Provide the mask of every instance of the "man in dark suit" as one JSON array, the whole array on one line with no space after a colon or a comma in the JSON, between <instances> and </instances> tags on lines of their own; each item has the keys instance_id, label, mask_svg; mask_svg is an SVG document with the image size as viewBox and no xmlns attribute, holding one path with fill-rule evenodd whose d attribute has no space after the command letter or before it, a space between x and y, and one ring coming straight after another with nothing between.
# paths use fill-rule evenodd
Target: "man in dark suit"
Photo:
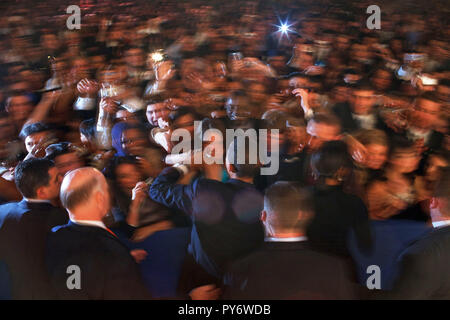
<instances>
[{"instance_id":1,"label":"man in dark suit","mask_svg":"<svg viewBox=\"0 0 450 320\"><path fill-rule=\"evenodd\" d=\"M421 239L412 244L400 257L400 266L399 275L392 291L381 296L385 299L450 299L450 274L448 270L450 263L450 168L447 168L443 174L441 180L437 186L434 198L432 198L430 206L430 212L434 229Z\"/></svg>"},{"instance_id":2,"label":"man in dark suit","mask_svg":"<svg viewBox=\"0 0 450 320\"><path fill-rule=\"evenodd\" d=\"M266 191L263 210L261 216L266 232L265 246L243 259L234 263L229 269L225 278L226 289L224 295L225 299L323 299L352 299L357 298L358 285L351 279L351 272L346 261L338 257L316 251L311 248L305 235L305 227L313 213L313 203L311 195L290 182L280 181L269 187Z\"/></svg>"},{"instance_id":3,"label":"man in dark suit","mask_svg":"<svg viewBox=\"0 0 450 320\"><path fill-rule=\"evenodd\" d=\"M55 207L49 202L58 198L61 179L58 170L50 160L32 158L21 163L15 168L15 182L18 189L23 195L23 200L19 202L13 202L0 206L0 259L6 263L10 274L13 299L49 299L54 298L46 271L44 258L46 238L52 227L67 223L67 214L64 210Z\"/></svg>"},{"instance_id":4,"label":"man in dark suit","mask_svg":"<svg viewBox=\"0 0 450 320\"><path fill-rule=\"evenodd\" d=\"M110 209L110 199L107 182L101 173L97 169L85 167L72 171L66 174L62 183L60 196L62 204L69 211L70 223L54 228L48 237L46 256L47 265L52 284L57 294L57 298L64 299L144 299L149 297L148 291L145 289L138 266L129 252L128 248L120 242L116 235L106 228L102 220Z\"/></svg>"},{"instance_id":5,"label":"man in dark suit","mask_svg":"<svg viewBox=\"0 0 450 320\"><path fill-rule=\"evenodd\" d=\"M381 119L378 115L375 108L376 99L375 90L368 84L361 84L354 89L349 102L339 103L333 107L333 111L340 119L343 131L349 133L361 129L373 129L382 127L383 124Z\"/></svg>"},{"instance_id":6,"label":"man in dark suit","mask_svg":"<svg viewBox=\"0 0 450 320\"><path fill-rule=\"evenodd\" d=\"M253 177L258 170L258 164L249 164L249 148L239 148L240 151L245 149L245 164L239 164L236 160L239 143L235 140L228 149L226 160L226 168L231 179L225 183L208 179L200 178L188 185L176 184L180 177L189 169L184 165L167 168L156 178L150 187L149 194L152 199L170 208L180 209L190 216L193 222L189 251L197 263L211 276L220 279L227 264L249 253L260 245L263 241L264 236L262 226L259 220L259 213L262 209L263 195L252 185Z\"/></svg>"}]
</instances>

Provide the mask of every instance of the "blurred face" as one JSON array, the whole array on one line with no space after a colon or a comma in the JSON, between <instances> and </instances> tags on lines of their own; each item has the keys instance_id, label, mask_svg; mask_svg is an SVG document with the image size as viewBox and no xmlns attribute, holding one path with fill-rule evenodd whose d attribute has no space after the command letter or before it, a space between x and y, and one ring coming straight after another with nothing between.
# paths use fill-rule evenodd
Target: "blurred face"
<instances>
[{"instance_id":1,"label":"blurred face","mask_svg":"<svg viewBox=\"0 0 450 320\"><path fill-rule=\"evenodd\" d=\"M121 189L131 194L132 190L138 182L142 180L142 175L140 171L136 165L132 164L122 164L117 167L115 172L117 181Z\"/></svg>"},{"instance_id":2,"label":"blurred face","mask_svg":"<svg viewBox=\"0 0 450 320\"><path fill-rule=\"evenodd\" d=\"M373 91L369 90L356 90L353 95L352 99L353 101L352 108L354 113L360 115L367 115L371 113L373 106L375 102L376 98Z\"/></svg>"},{"instance_id":3,"label":"blurred face","mask_svg":"<svg viewBox=\"0 0 450 320\"><path fill-rule=\"evenodd\" d=\"M19 126L24 123L30 114L33 108L33 105L29 98L25 96L17 96L11 98L9 104L7 108L8 113L11 115L13 121Z\"/></svg>"},{"instance_id":4,"label":"blurred face","mask_svg":"<svg viewBox=\"0 0 450 320\"><path fill-rule=\"evenodd\" d=\"M142 132L141 132L137 129L128 129L123 132L121 140L122 146L122 147L128 155L142 155L143 152L146 145L146 140Z\"/></svg>"},{"instance_id":5,"label":"blurred face","mask_svg":"<svg viewBox=\"0 0 450 320\"><path fill-rule=\"evenodd\" d=\"M88 78L90 75L90 68L89 61L86 59L76 59L73 63L73 69L78 80L79 79Z\"/></svg>"},{"instance_id":6,"label":"blurred face","mask_svg":"<svg viewBox=\"0 0 450 320\"><path fill-rule=\"evenodd\" d=\"M411 148L412 149L396 150L391 157L390 162L398 172L405 173L410 173L416 170L419 164L420 158L415 149Z\"/></svg>"},{"instance_id":7,"label":"blurred face","mask_svg":"<svg viewBox=\"0 0 450 320\"><path fill-rule=\"evenodd\" d=\"M309 136L308 145L308 149L311 151L316 151L321 147L324 142L336 140L340 140L340 129L338 126L334 126L322 123L316 123L313 121L309 121L307 127L307 132Z\"/></svg>"},{"instance_id":8,"label":"blurred face","mask_svg":"<svg viewBox=\"0 0 450 320\"><path fill-rule=\"evenodd\" d=\"M145 62L145 59L144 54L141 49L135 48L136 49L131 49L126 52L126 55L125 60L128 65L132 67L139 67L144 66Z\"/></svg>"},{"instance_id":9,"label":"blurred face","mask_svg":"<svg viewBox=\"0 0 450 320\"><path fill-rule=\"evenodd\" d=\"M366 166L371 169L376 170L378 170L382 168L387 160L388 152L388 147L383 145L375 144L371 144L367 146L366 145L367 150L368 158L367 156Z\"/></svg>"},{"instance_id":10,"label":"blurred face","mask_svg":"<svg viewBox=\"0 0 450 320\"><path fill-rule=\"evenodd\" d=\"M158 126L158 119L161 118L165 121L168 121L169 110L167 108L165 104L166 103L160 102L162 103L157 103L148 105L146 114L148 122L152 125L154 126Z\"/></svg>"},{"instance_id":11,"label":"blurred face","mask_svg":"<svg viewBox=\"0 0 450 320\"><path fill-rule=\"evenodd\" d=\"M251 98L252 101L256 103L260 103L264 102L267 97L265 91L265 87L262 85L258 84L254 84L250 86L249 94Z\"/></svg>"},{"instance_id":12,"label":"blurred face","mask_svg":"<svg viewBox=\"0 0 450 320\"><path fill-rule=\"evenodd\" d=\"M390 87L392 80L390 73L384 70L378 70L372 80L373 84L377 90L381 90L380 91L388 89Z\"/></svg>"},{"instance_id":13,"label":"blurred face","mask_svg":"<svg viewBox=\"0 0 450 320\"><path fill-rule=\"evenodd\" d=\"M419 99L416 103L414 110L412 114L412 125L418 128L425 129L431 129L434 124L439 121L440 104L433 101L423 99Z\"/></svg>"},{"instance_id":14,"label":"blurred face","mask_svg":"<svg viewBox=\"0 0 450 320\"><path fill-rule=\"evenodd\" d=\"M335 101L339 103L343 103L343 102L347 101L348 96L348 92L346 87L340 86L338 86L333 89L334 97Z\"/></svg>"},{"instance_id":15,"label":"blurred face","mask_svg":"<svg viewBox=\"0 0 450 320\"><path fill-rule=\"evenodd\" d=\"M183 129L188 130L192 138L194 135L194 118L191 114L187 114L183 116L182 116L175 120L171 127L172 130L181 129Z\"/></svg>"},{"instance_id":16,"label":"blurred face","mask_svg":"<svg viewBox=\"0 0 450 320\"><path fill-rule=\"evenodd\" d=\"M443 169L448 165L448 161L445 159L441 157L437 156L431 156L428 165L426 169L426 176L429 181L435 181L439 180Z\"/></svg>"},{"instance_id":17,"label":"blurred face","mask_svg":"<svg viewBox=\"0 0 450 320\"><path fill-rule=\"evenodd\" d=\"M82 167L83 166L83 162L74 151L73 153L69 153L61 155L55 158L54 162L56 167L61 175L62 176L63 176L68 172Z\"/></svg>"},{"instance_id":18,"label":"blurred face","mask_svg":"<svg viewBox=\"0 0 450 320\"><path fill-rule=\"evenodd\" d=\"M44 141L48 135L48 132L41 132L33 134L32 134L26 137L25 140L25 145L27 152L31 152L32 149L38 144Z\"/></svg>"}]
</instances>

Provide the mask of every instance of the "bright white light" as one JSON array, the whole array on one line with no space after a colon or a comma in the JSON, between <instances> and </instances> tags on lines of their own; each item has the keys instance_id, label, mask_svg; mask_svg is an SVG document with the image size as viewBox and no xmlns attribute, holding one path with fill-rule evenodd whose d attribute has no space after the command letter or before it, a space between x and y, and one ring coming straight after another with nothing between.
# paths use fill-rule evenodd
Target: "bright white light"
<instances>
[{"instance_id":1,"label":"bright white light","mask_svg":"<svg viewBox=\"0 0 450 320\"><path fill-rule=\"evenodd\" d=\"M289 30L289 26L286 24L282 24L280 27L280 31L283 33L287 33Z\"/></svg>"}]
</instances>

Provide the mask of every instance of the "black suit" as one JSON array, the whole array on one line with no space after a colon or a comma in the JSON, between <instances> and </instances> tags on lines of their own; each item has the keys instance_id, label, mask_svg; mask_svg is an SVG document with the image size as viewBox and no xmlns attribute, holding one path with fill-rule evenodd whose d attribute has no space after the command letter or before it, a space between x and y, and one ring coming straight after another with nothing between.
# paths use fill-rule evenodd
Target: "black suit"
<instances>
[{"instance_id":1,"label":"black suit","mask_svg":"<svg viewBox=\"0 0 450 320\"><path fill-rule=\"evenodd\" d=\"M399 275L392 291L381 296L385 299L431 299L435 300L440 299L450 300L450 274L449 270L450 262L450 226L435 229L424 237L413 244L401 255Z\"/></svg>"},{"instance_id":2,"label":"black suit","mask_svg":"<svg viewBox=\"0 0 450 320\"><path fill-rule=\"evenodd\" d=\"M23 201L10 203L0 206L0 260L3 260L7 265L10 273L13 299L50 299L54 297L46 272L44 257L46 239L47 235L53 227L66 223L68 218L66 211L55 207L48 203L39 203Z\"/></svg>"},{"instance_id":3,"label":"black suit","mask_svg":"<svg viewBox=\"0 0 450 320\"><path fill-rule=\"evenodd\" d=\"M232 265L225 278L226 288L224 295L224 299L274 299L279 300L296 299L357 299L359 287L353 277L352 272L346 260L335 256L329 255L313 250L307 241L303 242L268 242L259 250Z\"/></svg>"},{"instance_id":4,"label":"black suit","mask_svg":"<svg viewBox=\"0 0 450 320\"><path fill-rule=\"evenodd\" d=\"M100 227L79 225L71 221L66 225L57 227L49 234L46 255L47 265L52 284L59 299L142 299L149 298L148 292L144 287L138 266L130 254L129 249L122 244L117 237ZM76 273L67 273L70 265L78 266L80 270L81 288L70 290L67 285L68 278Z\"/></svg>"},{"instance_id":5,"label":"black suit","mask_svg":"<svg viewBox=\"0 0 450 320\"><path fill-rule=\"evenodd\" d=\"M361 125L353 116L350 104L346 103L338 103L333 107L333 111L338 118L340 119L343 132L353 132L357 130L361 129ZM385 126L382 120L377 113L372 113L375 118L374 129L380 129L384 130Z\"/></svg>"},{"instance_id":6,"label":"black suit","mask_svg":"<svg viewBox=\"0 0 450 320\"><path fill-rule=\"evenodd\" d=\"M155 179L150 188L149 192L151 199L170 208L179 209L191 216L193 224L189 249L195 260L209 273L217 278L221 278L224 268L228 263L248 254L262 243L264 238L264 231L259 219L263 204L263 195L257 191L254 185L237 180L231 179L224 183L207 179L197 179L189 185L175 184L181 175L176 168L167 168Z\"/></svg>"}]
</instances>

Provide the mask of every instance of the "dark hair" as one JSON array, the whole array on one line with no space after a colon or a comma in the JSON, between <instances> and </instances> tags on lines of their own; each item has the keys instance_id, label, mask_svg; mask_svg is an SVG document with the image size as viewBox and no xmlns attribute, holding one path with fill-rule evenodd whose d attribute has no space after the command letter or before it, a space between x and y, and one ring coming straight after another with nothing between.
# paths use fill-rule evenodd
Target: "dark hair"
<instances>
[{"instance_id":1,"label":"dark hair","mask_svg":"<svg viewBox=\"0 0 450 320\"><path fill-rule=\"evenodd\" d=\"M72 143L68 142L62 142L58 143L52 144L47 147L45 151L46 153L46 158L50 160L54 161L56 157L66 154L77 152L78 150Z\"/></svg>"},{"instance_id":2,"label":"dark hair","mask_svg":"<svg viewBox=\"0 0 450 320\"><path fill-rule=\"evenodd\" d=\"M169 118L172 124L174 122L181 117L187 115L192 115L195 121L196 120L200 120L201 118L201 116L193 109L189 107L181 107L174 111L169 114Z\"/></svg>"},{"instance_id":3,"label":"dark hair","mask_svg":"<svg viewBox=\"0 0 450 320\"><path fill-rule=\"evenodd\" d=\"M233 142L228 146L227 153L227 159L229 163L233 166L234 170L233 172L239 177L255 177L257 173L259 166L256 162L256 164L250 163L250 144L257 142L247 136L244 136L243 140L234 137ZM239 156L238 158L239 150L241 153L243 149L245 153L245 158L244 163L239 163ZM239 145L241 140L246 146ZM241 128L237 130L242 130Z\"/></svg>"},{"instance_id":4,"label":"dark hair","mask_svg":"<svg viewBox=\"0 0 450 320\"><path fill-rule=\"evenodd\" d=\"M339 119L335 115L327 113L316 113L310 120L317 124L324 124L329 126L333 126L341 128L341 123Z\"/></svg>"},{"instance_id":5,"label":"dark hair","mask_svg":"<svg viewBox=\"0 0 450 320\"><path fill-rule=\"evenodd\" d=\"M80 123L80 133L87 137L89 141L94 141L95 139L96 134L95 133L95 126L96 124L95 119L91 118L83 121Z\"/></svg>"},{"instance_id":6,"label":"dark hair","mask_svg":"<svg viewBox=\"0 0 450 320\"><path fill-rule=\"evenodd\" d=\"M391 144L389 152L389 158L390 158L396 153L403 151L412 149L414 147L414 143L405 137L397 136L392 139Z\"/></svg>"},{"instance_id":7,"label":"dark hair","mask_svg":"<svg viewBox=\"0 0 450 320\"><path fill-rule=\"evenodd\" d=\"M48 125L42 122L35 122L37 123L32 123L24 126L21 131L19 136L23 139L33 134L49 131L51 130L51 127Z\"/></svg>"},{"instance_id":8,"label":"dark hair","mask_svg":"<svg viewBox=\"0 0 450 320\"><path fill-rule=\"evenodd\" d=\"M29 198L35 198L37 195L37 189L43 186L48 186L50 178L48 171L55 165L51 160L38 158L32 158L19 163L16 167L14 176L16 185L18 189L24 197Z\"/></svg>"},{"instance_id":9,"label":"dark hair","mask_svg":"<svg viewBox=\"0 0 450 320\"><path fill-rule=\"evenodd\" d=\"M322 180L326 178L337 178L338 171L342 168L351 169L353 168L353 161L351 156L348 151L346 143L339 141L329 141L324 143L320 149L312 155L311 162L312 167L316 175Z\"/></svg>"},{"instance_id":10,"label":"dark hair","mask_svg":"<svg viewBox=\"0 0 450 320\"><path fill-rule=\"evenodd\" d=\"M298 216L299 218L298 212L314 212L314 203L311 193L306 189L294 183L285 181L278 181L266 189L264 199L264 209L266 210L271 226L277 229L287 230L292 229L302 229L307 221L299 221Z\"/></svg>"},{"instance_id":11,"label":"dark hair","mask_svg":"<svg viewBox=\"0 0 450 320\"><path fill-rule=\"evenodd\" d=\"M105 169L105 177L110 180L115 181L116 179L116 170L120 165L125 164L129 164L138 166L138 162L135 156L123 156L121 157L116 157L111 160L108 165Z\"/></svg>"}]
</instances>

